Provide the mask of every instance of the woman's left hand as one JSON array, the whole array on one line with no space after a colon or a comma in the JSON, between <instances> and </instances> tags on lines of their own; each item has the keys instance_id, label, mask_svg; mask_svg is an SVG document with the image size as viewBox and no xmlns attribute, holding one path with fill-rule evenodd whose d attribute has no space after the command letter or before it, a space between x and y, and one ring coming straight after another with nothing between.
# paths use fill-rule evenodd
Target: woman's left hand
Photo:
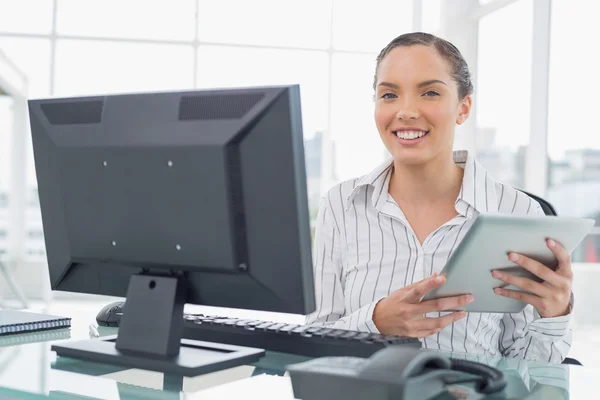
<instances>
[{"instance_id":1,"label":"woman's left hand","mask_svg":"<svg viewBox=\"0 0 600 400\"><path fill-rule=\"evenodd\" d=\"M549 238L545 243L558 259L558 265L555 271L528 257L514 253L509 254L509 260L519 265L544 281L540 283L528 278L520 277L496 270L491 273L493 277L524 290L530 293L500 288L493 289L495 293L502 296L516 299L530 304L535 308L542 318L550 318L570 314L570 301L573 276L571 264L571 258L567 251L559 244Z\"/></svg>"}]
</instances>

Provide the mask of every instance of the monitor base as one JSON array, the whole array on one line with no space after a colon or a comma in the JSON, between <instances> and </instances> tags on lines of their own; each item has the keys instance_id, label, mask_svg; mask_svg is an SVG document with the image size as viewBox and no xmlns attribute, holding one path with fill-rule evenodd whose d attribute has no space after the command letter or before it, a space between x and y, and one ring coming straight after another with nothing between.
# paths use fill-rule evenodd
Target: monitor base
<instances>
[{"instance_id":1,"label":"monitor base","mask_svg":"<svg viewBox=\"0 0 600 400\"><path fill-rule=\"evenodd\" d=\"M260 349L193 340L182 339L179 354L173 357L150 357L146 354L138 354L131 352L120 351L116 349L116 343L117 335L97 339L69 342L52 345L51 349L56 352L58 356L84 360L86 361L161 372L168 374L192 377L238 366L254 363L264 356L265 351Z\"/></svg>"}]
</instances>

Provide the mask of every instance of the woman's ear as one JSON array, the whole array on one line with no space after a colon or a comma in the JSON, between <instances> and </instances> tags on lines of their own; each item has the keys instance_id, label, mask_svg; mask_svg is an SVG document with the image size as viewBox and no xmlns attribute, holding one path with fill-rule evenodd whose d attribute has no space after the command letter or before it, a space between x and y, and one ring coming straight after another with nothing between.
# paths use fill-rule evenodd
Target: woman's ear
<instances>
[{"instance_id":1,"label":"woman's ear","mask_svg":"<svg viewBox=\"0 0 600 400\"><path fill-rule=\"evenodd\" d=\"M457 124L460 125L466 121L470 114L471 109L472 105L472 97L471 95L467 95L460 103L458 109L458 113L456 121Z\"/></svg>"}]
</instances>

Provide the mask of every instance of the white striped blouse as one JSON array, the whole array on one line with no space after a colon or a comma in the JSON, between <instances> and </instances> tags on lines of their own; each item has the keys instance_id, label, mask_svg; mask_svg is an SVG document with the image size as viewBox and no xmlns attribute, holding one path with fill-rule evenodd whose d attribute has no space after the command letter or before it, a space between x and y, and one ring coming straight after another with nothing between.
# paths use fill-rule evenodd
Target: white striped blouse
<instances>
[{"instance_id":1,"label":"white striped blouse","mask_svg":"<svg viewBox=\"0 0 600 400\"><path fill-rule=\"evenodd\" d=\"M389 160L364 177L344 182L332 188L322 199L317 221L313 255L317 311L307 316L306 324L372 332L379 332L372 320L373 310L378 301L397 289L428 277L434 272L440 272L478 214L495 212L518 215L544 215L539 203L520 191L495 181L476 160L465 151L454 152L454 162L465 170L460 193L455 203L457 216L430 234L421 245L398 205L389 194L388 190L393 162ZM552 318L542 318L532 306L528 305L523 312L515 314L471 313L439 332L422 340L422 347L454 352L462 352L494 356L519 357L532 360L560 363L566 356L571 344L570 315ZM427 315L434 318L445 314L436 312Z\"/></svg>"}]
</instances>

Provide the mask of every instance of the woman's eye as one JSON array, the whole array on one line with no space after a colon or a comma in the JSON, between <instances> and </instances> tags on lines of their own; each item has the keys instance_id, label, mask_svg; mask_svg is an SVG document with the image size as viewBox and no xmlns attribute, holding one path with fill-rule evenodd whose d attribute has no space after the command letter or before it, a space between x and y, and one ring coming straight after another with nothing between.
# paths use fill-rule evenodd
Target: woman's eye
<instances>
[{"instance_id":1,"label":"woman's eye","mask_svg":"<svg viewBox=\"0 0 600 400\"><path fill-rule=\"evenodd\" d=\"M381 98L386 99L390 99L396 97L396 95L392 93L386 93L382 95Z\"/></svg>"},{"instance_id":2,"label":"woman's eye","mask_svg":"<svg viewBox=\"0 0 600 400\"><path fill-rule=\"evenodd\" d=\"M435 96L439 96L439 93L435 91L429 91L425 93L424 96L430 97Z\"/></svg>"}]
</instances>

